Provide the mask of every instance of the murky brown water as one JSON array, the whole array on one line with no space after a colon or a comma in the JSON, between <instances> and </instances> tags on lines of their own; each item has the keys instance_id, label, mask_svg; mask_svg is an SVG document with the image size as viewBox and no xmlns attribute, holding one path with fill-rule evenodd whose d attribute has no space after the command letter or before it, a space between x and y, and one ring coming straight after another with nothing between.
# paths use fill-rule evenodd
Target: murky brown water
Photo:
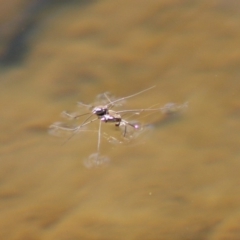
<instances>
[{"instance_id":1,"label":"murky brown water","mask_svg":"<svg viewBox=\"0 0 240 240\"><path fill-rule=\"evenodd\" d=\"M240 67L240 4L235 1L221 1L209 3L209 1L142 1L136 0L110 1L71 1L67 4L54 2L39 1L35 7L28 1L14 0L1 13L1 64L0 87L1 109L0 182L0 239L18 240L47 239L59 240L98 239L204 239L212 240L240 239L240 147ZM77 101L92 102L96 95L108 90L118 96L125 96L156 84L156 88L128 102L134 108L148 107L155 103L189 102L189 108L181 117L164 125L157 124L141 144L114 147L104 142L101 150L112 159L108 167L87 169L83 165L83 160L96 150L96 137L92 134L83 138L77 136L62 147L62 140L47 134L48 125L60 119L59 114L64 110L73 110Z\"/></svg>"}]
</instances>

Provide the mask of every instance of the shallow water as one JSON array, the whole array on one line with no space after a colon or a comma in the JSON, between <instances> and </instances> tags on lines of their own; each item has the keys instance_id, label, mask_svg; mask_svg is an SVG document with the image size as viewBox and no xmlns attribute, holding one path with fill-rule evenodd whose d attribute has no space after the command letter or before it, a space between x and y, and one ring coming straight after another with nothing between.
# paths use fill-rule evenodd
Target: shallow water
<instances>
[{"instance_id":1,"label":"shallow water","mask_svg":"<svg viewBox=\"0 0 240 240\"><path fill-rule=\"evenodd\" d=\"M240 189L240 149L240 101L239 94L240 86L239 51L240 33L240 5L234 1L219 1L213 4L206 1L122 1L118 3L111 1L72 1L68 5L54 1L42 8L34 8L27 2L18 0L1 13L3 39L0 47L1 61L0 90L2 115L1 119L0 172L0 239L26 240L31 239L55 239L59 240L96 239L240 239ZM169 102L190 103L186 112L171 121L162 122L162 116L155 117L153 128L133 144L122 146L115 146L103 141L101 151L112 160L106 167L88 169L84 167L83 160L96 151L97 137L92 134L78 135L62 146L64 140L48 135L48 125L60 120L60 113L64 110L74 111L77 101L91 103L100 92L109 91L120 97L135 93L153 85L158 85L153 89L126 102L127 108L145 108L157 103L162 106ZM18 42L19 28L24 28L28 22L33 23ZM16 30L13 18L17 15L23 19ZM20 49L18 58L13 57L15 53L12 43L17 44ZM7 13L12 13L11 21L7 17ZM105 129L113 127L106 124Z\"/></svg>"}]
</instances>

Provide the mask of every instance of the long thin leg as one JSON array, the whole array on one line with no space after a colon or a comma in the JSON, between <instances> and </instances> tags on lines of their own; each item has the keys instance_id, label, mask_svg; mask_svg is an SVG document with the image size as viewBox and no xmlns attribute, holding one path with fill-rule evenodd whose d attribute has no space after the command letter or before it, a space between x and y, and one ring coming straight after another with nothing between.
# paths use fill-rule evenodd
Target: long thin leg
<instances>
[{"instance_id":1,"label":"long thin leg","mask_svg":"<svg viewBox=\"0 0 240 240\"><path fill-rule=\"evenodd\" d=\"M104 93L105 98L109 101L109 104L112 104L113 103L109 97L108 97L106 93Z\"/></svg>"},{"instance_id":2,"label":"long thin leg","mask_svg":"<svg viewBox=\"0 0 240 240\"><path fill-rule=\"evenodd\" d=\"M118 111L116 112L117 114L126 113L139 113L147 111L161 111L165 113L166 112L175 112L180 109L182 108L186 108L188 106L188 102L185 103L181 105L180 105L173 103L169 103L162 107L158 108L153 108L151 107L158 105L156 104L149 108L143 109L134 109Z\"/></svg>"},{"instance_id":3,"label":"long thin leg","mask_svg":"<svg viewBox=\"0 0 240 240\"><path fill-rule=\"evenodd\" d=\"M159 111L163 109L161 108L149 108L145 109L138 109L124 110L115 112L118 114L125 113L140 113L146 111Z\"/></svg>"},{"instance_id":4,"label":"long thin leg","mask_svg":"<svg viewBox=\"0 0 240 240\"><path fill-rule=\"evenodd\" d=\"M93 106L89 104L86 104L82 102L78 102L78 105L86 107L89 109L91 109Z\"/></svg>"},{"instance_id":5,"label":"long thin leg","mask_svg":"<svg viewBox=\"0 0 240 240\"><path fill-rule=\"evenodd\" d=\"M119 125L118 126L120 125L123 126L124 126L123 137L126 137L127 131L127 125L128 125L137 130L139 127L140 126L136 124L132 124L127 121L122 119Z\"/></svg>"},{"instance_id":6,"label":"long thin leg","mask_svg":"<svg viewBox=\"0 0 240 240\"><path fill-rule=\"evenodd\" d=\"M127 129L127 124L124 124L124 132L123 136L126 137Z\"/></svg>"},{"instance_id":7,"label":"long thin leg","mask_svg":"<svg viewBox=\"0 0 240 240\"><path fill-rule=\"evenodd\" d=\"M107 95L105 92L104 95L109 102L106 106L107 106L108 110L110 110L113 106L114 108L114 104L112 100L111 102L111 100ZM115 102L115 101L114 100L114 102Z\"/></svg>"},{"instance_id":8,"label":"long thin leg","mask_svg":"<svg viewBox=\"0 0 240 240\"><path fill-rule=\"evenodd\" d=\"M86 113L74 116L74 115L67 113L69 112L63 111L62 114L63 115L68 118L71 119L76 119L82 116L88 115L92 113Z\"/></svg>"},{"instance_id":9,"label":"long thin leg","mask_svg":"<svg viewBox=\"0 0 240 240\"><path fill-rule=\"evenodd\" d=\"M151 87L150 87L146 89L136 93L129 96L124 97L116 100L115 101L111 101L108 105L110 105L122 100L124 100L135 96L147 91L157 86L153 86Z\"/></svg>"},{"instance_id":10,"label":"long thin leg","mask_svg":"<svg viewBox=\"0 0 240 240\"><path fill-rule=\"evenodd\" d=\"M99 123L98 136L97 149L97 153L99 154L100 153L100 149L101 137L101 125L102 121L100 119Z\"/></svg>"},{"instance_id":11,"label":"long thin leg","mask_svg":"<svg viewBox=\"0 0 240 240\"><path fill-rule=\"evenodd\" d=\"M161 108L157 109L159 108L152 108L158 105L160 104L159 103L155 104L145 109L141 109L137 110L138 109L132 110L127 110L120 112L122 113L121 116L125 116L124 115L132 112L133 113L129 116L127 117L130 118L136 115L136 114L140 114L140 113L145 111L149 112L148 114L140 117L138 117L138 119L149 116L150 115L156 112L157 111L161 110ZM116 113L119 114L119 112Z\"/></svg>"},{"instance_id":12,"label":"long thin leg","mask_svg":"<svg viewBox=\"0 0 240 240\"><path fill-rule=\"evenodd\" d=\"M85 122L85 123L80 125L77 127L73 129L72 128L73 134L65 140L63 144L64 144L69 141L72 137L76 135L80 129L84 126L97 120L99 118L95 118L95 119L90 120L92 121Z\"/></svg>"},{"instance_id":13,"label":"long thin leg","mask_svg":"<svg viewBox=\"0 0 240 240\"><path fill-rule=\"evenodd\" d=\"M109 158L104 156L100 155L100 151L101 137L101 126L102 122L100 119L99 124L98 133L97 148L97 152L90 155L88 158L84 163L87 168L98 167L109 162Z\"/></svg>"}]
</instances>

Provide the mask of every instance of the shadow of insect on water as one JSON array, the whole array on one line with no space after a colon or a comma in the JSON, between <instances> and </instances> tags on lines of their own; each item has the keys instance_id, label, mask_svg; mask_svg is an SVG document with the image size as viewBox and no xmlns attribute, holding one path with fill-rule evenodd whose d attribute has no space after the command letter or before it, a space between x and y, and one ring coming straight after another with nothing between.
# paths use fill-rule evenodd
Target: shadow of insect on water
<instances>
[{"instance_id":1,"label":"shadow of insect on water","mask_svg":"<svg viewBox=\"0 0 240 240\"><path fill-rule=\"evenodd\" d=\"M127 99L131 98L150 90L156 86L153 86L148 88L134 94L124 97L116 99L108 93L104 93L97 96L97 102L96 106L85 104L81 102L78 103L79 107L83 108L89 111L81 114L75 113L69 113L64 111L62 114L65 117L70 120L77 120L85 116L85 119L79 124L75 126L69 126L61 122L57 122L51 125L49 132L54 135L61 136L63 132L64 134L69 133L71 137L68 137L66 141L73 137L76 133L91 132L95 132L97 135L97 151L89 156L84 162L84 165L89 168L105 165L109 162L109 158L100 154L101 139L104 137L111 143L113 144L131 141L139 136L139 134L143 132L147 125L143 125L139 120L141 117L138 116L138 121L134 120L128 120L132 119L138 115L145 113L144 117L148 116L152 114L161 112L163 114L167 117L172 116L181 110L187 108L187 103L180 105L173 103L169 103L162 107L156 107L160 104L156 104L148 108L135 109L119 110L113 110L114 108L121 107ZM122 142L117 138L108 135L104 132L102 134L102 123L113 123L121 132ZM89 130L88 127L92 123L98 121L98 129L94 130Z\"/></svg>"}]
</instances>

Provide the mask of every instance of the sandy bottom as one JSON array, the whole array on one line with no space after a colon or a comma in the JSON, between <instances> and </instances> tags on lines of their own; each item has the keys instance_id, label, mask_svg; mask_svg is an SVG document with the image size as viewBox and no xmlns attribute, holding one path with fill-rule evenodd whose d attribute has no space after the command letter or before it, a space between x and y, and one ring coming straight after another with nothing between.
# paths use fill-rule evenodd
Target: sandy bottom
<instances>
[{"instance_id":1,"label":"sandy bottom","mask_svg":"<svg viewBox=\"0 0 240 240\"><path fill-rule=\"evenodd\" d=\"M35 24L23 38L26 48L20 60L2 65L0 79L1 117L0 160L0 240L26 240L129 239L236 240L240 239L240 105L240 70L239 66L240 52L240 21L239 6L233 1L219 1L215 4L204 1L154 1L124 0L119 2L108 0L104 1L91 1L87 4L72 2L68 5L53 5L38 12L36 16L30 14L22 21L23 27L29 21ZM64 144L65 138L57 138L48 134L48 126L61 119L60 114L63 110L75 111L77 101L92 103L98 94L107 91L119 97L135 93L154 85L154 89L127 100L122 109L147 108L157 103L162 106L170 102L183 103L188 101L189 107L179 117L165 121L161 113L143 119L145 124L153 123L150 129L129 144L115 146L102 139L101 153L111 161L101 167L87 169L83 161L96 152L97 134L93 132L80 133ZM111 124L103 124L103 132L120 135ZM6 39L14 39L19 32L13 28L5 33ZM10 46L6 40L1 46L1 52ZM26 7L15 0L18 8ZM18 13L27 13L20 9Z\"/></svg>"}]
</instances>

